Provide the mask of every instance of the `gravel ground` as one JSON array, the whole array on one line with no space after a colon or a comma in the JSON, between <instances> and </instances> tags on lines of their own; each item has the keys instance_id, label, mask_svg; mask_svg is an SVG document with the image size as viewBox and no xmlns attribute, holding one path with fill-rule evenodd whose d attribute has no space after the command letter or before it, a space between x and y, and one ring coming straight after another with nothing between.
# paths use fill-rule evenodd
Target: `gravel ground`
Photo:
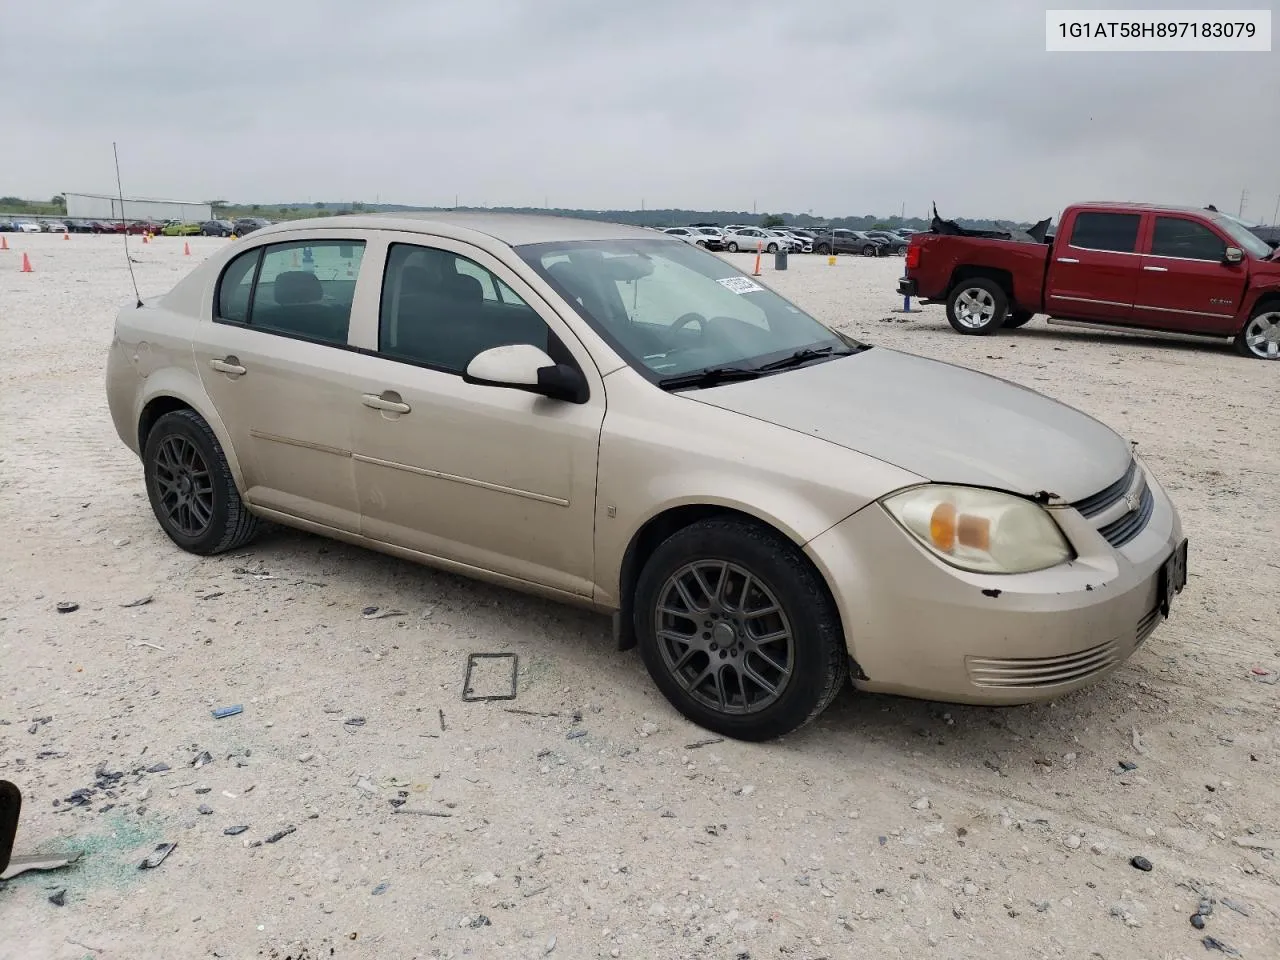
<instances>
[{"instance_id":1,"label":"gravel ground","mask_svg":"<svg viewBox=\"0 0 1280 960\"><path fill-rule=\"evenodd\" d=\"M288 957L848 958L1174 958L1203 956L1205 936L1248 959L1280 957L1279 687L1280 479L1280 365L1237 358L1228 347L1062 331L1037 320L1020 332L975 339L952 334L939 307L894 315L900 260L792 257L790 270L763 278L819 317L870 341L992 372L1070 402L1136 439L1179 505L1192 546L1189 584L1168 623L1111 679L1051 705L993 710L847 693L815 726L775 744L710 743L660 698L635 655L612 650L607 620L306 535L273 529L248 551L207 560L181 553L161 533L147 508L139 464L114 435L103 400L103 365L115 310L132 297L119 237L8 236L11 252L0 252L0 391L0 771L26 794L16 852L83 850L73 867L0 883L0 955L5 958ZM163 239L145 246L130 238L142 295L160 293L224 241ZM460 691L467 652L518 652L520 697L512 703L462 703ZM178 845L158 869L140 872L137 863L162 841ZM1189 922L1204 897L1213 903L1203 931ZM244 712L215 720L210 710L234 703ZM36 272L18 272L23 249Z\"/></svg>"}]
</instances>

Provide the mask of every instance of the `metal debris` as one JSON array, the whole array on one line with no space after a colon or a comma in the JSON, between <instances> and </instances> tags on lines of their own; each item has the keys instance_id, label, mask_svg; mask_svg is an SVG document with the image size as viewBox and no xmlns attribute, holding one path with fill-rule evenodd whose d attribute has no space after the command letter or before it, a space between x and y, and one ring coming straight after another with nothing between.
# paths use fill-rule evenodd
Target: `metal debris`
<instances>
[{"instance_id":1,"label":"metal debris","mask_svg":"<svg viewBox=\"0 0 1280 960\"><path fill-rule=\"evenodd\" d=\"M724 738L710 738L693 742L685 745L684 749L691 750L722 743Z\"/></svg>"},{"instance_id":2,"label":"metal debris","mask_svg":"<svg viewBox=\"0 0 1280 960\"><path fill-rule=\"evenodd\" d=\"M223 834L229 836L236 836L245 832L249 829L248 825L235 825L224 829Z\"/></svg>"},{"instance_id":3,"label":"metal debris","mask_svg":"<svg viewBox=\"0 0 1280 960\"><path fill-rule=\"evenodd\" d=\"M203 751L190 762L192 767L197 769L213 762L213 759L211 755L208 751Z\"/></svg>"},{"instance_id":4,"label":"metal debris","mask_svg":"<svg viewBox=\"0 0 1280 960\"><path fill-rule=\"evenodd\" d=\"M79 604L71 601L64 601L56 603L56 611L61 614L71 613L77 611L79 608Z\"/></svg>"},{"instance_id":5,"label":"metal debris","mask_svg":"<svg viewBox=\"0 0 1280 960\"><path fill-rule=\"evenodd\" d=\"M220 719L236 715L243 712L243 706L238 704L236 705L212 709L211 713L215 719Z\"/></svg>"},{"instance_id":6,"label":"metal debris","mask_svg":"<svg viewBox=\"0 0 1280 960\"><path fill-rule=\"evenodd\" d=\"M157 845L152 853L139 863L139 869L154 869L160 866L173 850L176 846L176 842L172 843L162 843Z\"/></svg>"},{"instance_id":7,"label":"metal debris","mask_svg":"<svg viewBox=\"0 0 1280 960\"><path fill-rule=\"evenodd\" d=\"M60 907L65 905L66 892L66 888L60 888L48 897L48 901L54 905Z\"/></svg>"},{"instance_id":8,"label":"metal debris","mask_svg":"<svg viewBox=\"0 0 1280 960\"><path fill-rule=\"evenodd\" d=\"M139 607L147 605L153 602L153 595L145 595L145 596L120 604L120 607L126 609Z\"/></svg>"},{"instance_id":9,"label":"metal debris","mask_svg":"<svg viewBox=\"0 0 1280 960\"><path fill-rule=\"evenodd\" d=\"M47 854L11 856L8 865L0 876L0 880L8 880L28 871L49 871L62 868L74 862L81 856L80 851L64 854Z\"/></svg>"},{"instance_id":10,"label":"metal debris","mask_svg":"<svg viewBox=\"0 0 1280 960\"><path fill-rule=\"evenodd\" d=\"M291 825L284 829L273 834L266 839L265 843L275 843L296 831L296 827Z\"/></svg>"},{"instance_id":11,"label":"metal debris","mask_svg":"<svg viewBox=\"0 0 1280 960\"><path fill-rule=\"evenodd\" d=\"M491 653L470 653L467 658L461 699L466 702L513 700L517 697L518 669L518 656L513 652L495 652ZM510 671L509 692L486 695L475 695L472 686L472 673L479 661L505 659L510 661Z\"/></svg>"}]
</instances>

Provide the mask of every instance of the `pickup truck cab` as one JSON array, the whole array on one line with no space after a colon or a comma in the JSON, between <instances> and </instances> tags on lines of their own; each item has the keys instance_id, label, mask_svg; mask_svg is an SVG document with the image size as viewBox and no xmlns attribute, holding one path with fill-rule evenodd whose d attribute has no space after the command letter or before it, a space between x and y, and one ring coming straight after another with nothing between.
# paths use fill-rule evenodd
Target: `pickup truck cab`
<instances>
[{"instance_id":1,"label":"pickup truck cab","mask_svg":"<svg viewBox=\"0 0 1280 960\"><path fill-rule=\"evenodd\" d=\"M1040 243L1030 236L1004 239L933 231L913 235L906 256L906 275L900 280L898 294L946 304L948 321L961 334L984 335L1024 325L1037 314L1096 325L1233 339L1240 353L1258 359L1280 359L1280 266L1275 249L1233 219L1211 210L1126 203L1084 203L1066 208L1055 236Z\"/></svg>"}]
</instances>

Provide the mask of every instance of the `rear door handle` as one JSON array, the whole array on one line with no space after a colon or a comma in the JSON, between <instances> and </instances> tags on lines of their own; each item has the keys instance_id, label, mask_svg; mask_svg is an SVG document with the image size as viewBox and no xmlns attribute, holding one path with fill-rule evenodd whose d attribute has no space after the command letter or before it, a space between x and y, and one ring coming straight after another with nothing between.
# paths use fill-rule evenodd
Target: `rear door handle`
<instances>
[{"instance_id":1,"label":"rear door handle","mask_svg":"<svg viewBox=\"0 0 1280 960\"><path fill-rule=\"evenodd\" d=\"M238 359L232 355L222 359L217 358L210 360L209 365L213 370L233 376L242 376L247 372L245 367L239 364Z\"/></svg>"},{"instance_id":2,"label":"rear door handle","mask_svg":"<svg viewBox=\"0 0 1280 960\"><path fill-rule=\"evenodd\" d=\"M1143 271L1160 272L1168 272L1168 268L1167 268L1161 266L1147 265L1143 267Z\"/></svg>"},{"instance_id":3,"label":"rear door handle","mask_svg":"<svg viewBox=\"0 0 1280 960\"><path fill-rule=\"evenodd\" d=\"M1079 263L1079 260L1074 258L1061 257L1057 258L1057 262L1075 264Z\"/></svg>"},{"instance_id":4,"label":"rear door handle","mask_svg":"<svg viewBox=\"0 0 1280 960\"><path fill-rule=\"evenodd\" d=\"M385 395L367 394L362 394L362 402L366 406L374 409L402 414L408 414L411 410L410 405L398 399L399 395L388 391Z\"/></svg>"}]
</instances>

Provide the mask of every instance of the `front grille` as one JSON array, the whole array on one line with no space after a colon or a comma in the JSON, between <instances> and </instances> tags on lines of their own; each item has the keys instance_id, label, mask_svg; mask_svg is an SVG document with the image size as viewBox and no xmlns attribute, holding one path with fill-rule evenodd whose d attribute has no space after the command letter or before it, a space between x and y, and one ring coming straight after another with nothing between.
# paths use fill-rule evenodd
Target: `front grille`
<instances>
[{"instance_id":1,"label":"front grille","mask_svg":"<svg viewBox=\"0 0 1280 960\"><path fill-rule=\"evenodd\" d=\"M1114 547L1119 548L1130 542L1144 530L1154 511L1154 496L1148 484L1146 475L1139 467L1136 460L1131 460L1130 465L1122 477L1099 492L1072 504L1074 508L1086 518L1095 520L1095 525L1101 535ZM1136 506L1131 510L1127 510L1120 516L1115 516L1116 508L1124 501L1135 502ZM1106 518L1105 524L1097 522Z\"/></svg>"},{"instance_id":2,"label":"front grille","mask_svg":"<svg viewBox=\"0 0 1280 960\"><path fill-rule=\"evenodd\" d=\"M1137 467L1137 460L1131 460L1128 469L1119 480L1097 493L1071 505L1086 518L1090 518L1103 512L1123 498L1133 482Z\"/></svg>"},{"instance_id":3,"label":"front grille","mask_svg":"<svg viewBox=\"0 0 1280 960\"><path fill-rule=\"evenodd\" d=\"M1144 481L1142 487L1138 509L1132 511L1115 521L1099 528L1099 533L1114 547L1121 547L1135 538L1146 526L1154 510L1154 496Z\"/></svg>"},{"instance_id":4,"label":"front grille","mask_svg":"<svg viewBox=\"0 0 1280 960\"><path fill-rule=\"evenodd\" d=\"M1135 632L1136 645L1142 644L1154 631L1160 622L1160 608L1154 608L1138 621Z\"/></svg>"},{"instance_id":5,"label":"front grille","mask_svg":"<svg viewBox=\"0 0 1280 960\"><path fill-rule=\"evenodd\" d=\"M1112 641L1075 653L1047 658L1007 659L966 657L966 666L971 682L978 686L1011 689L1041 689L1076 683L1101 674L1121 660L1116 643Z\"/></svg>"}]
</instances>

